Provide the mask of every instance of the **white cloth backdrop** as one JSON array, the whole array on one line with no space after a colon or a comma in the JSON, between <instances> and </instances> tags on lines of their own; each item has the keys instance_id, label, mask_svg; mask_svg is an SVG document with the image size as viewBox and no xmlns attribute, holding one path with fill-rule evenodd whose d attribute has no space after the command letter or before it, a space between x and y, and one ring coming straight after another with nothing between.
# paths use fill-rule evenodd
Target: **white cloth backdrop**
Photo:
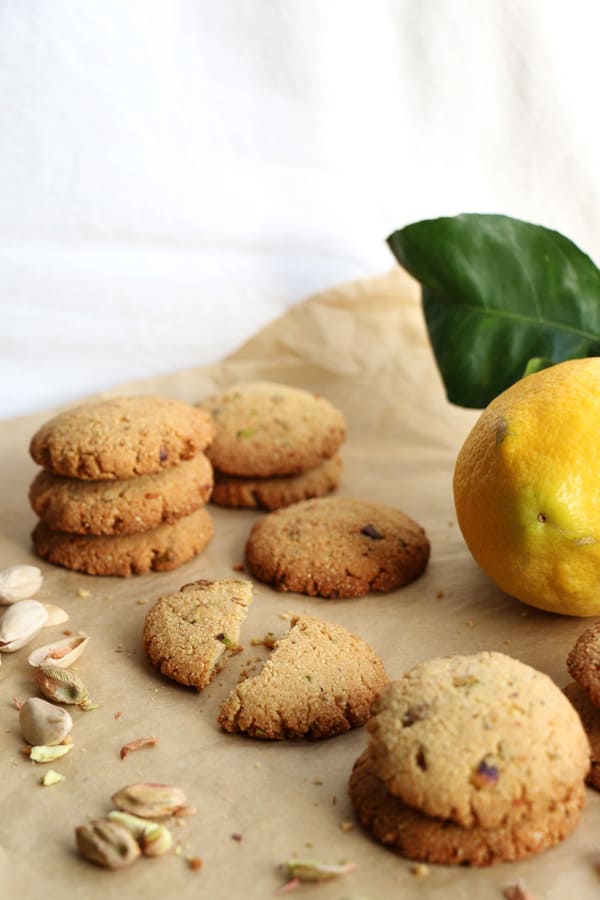
<instances>
[{"instance_id":1,"label":"white cloth backdrop","mask_svg":"<svg viewBox=\"0 0 600 900\"><path fill-rule=\"evenodd\" d=\"M0 417L8 417L66 402L131 379L215 361L292 303L334 283L386 270L393 262L384 241L390 231L421 218L469 211L506 213L560 229L600 262L600 120L598 106L600 4L591 0L252 0L0 0Z\"/></svg>"}]
</instances>

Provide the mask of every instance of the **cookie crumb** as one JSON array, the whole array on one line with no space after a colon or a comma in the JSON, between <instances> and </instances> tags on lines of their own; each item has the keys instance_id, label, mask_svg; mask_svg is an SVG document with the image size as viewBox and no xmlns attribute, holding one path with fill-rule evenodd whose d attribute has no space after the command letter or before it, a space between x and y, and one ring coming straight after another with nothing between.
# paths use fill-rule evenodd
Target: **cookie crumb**
<instances>
[{"instance_id":1,"label":"cookie crumb","mask_svg":"<svg viewBox=\"0 0 600 900\"><path fill-rule=\"evenodd\" d=\"M116 711L114 714L114 719L117 720L122 716L122 712L120 711Z\"/></svg>"},{"instance_id":2,"label":"cookie crumb","mask_svg":"<svg viewBox=\"0 0 600 900\"><path fill-rule=\"evenodd\" d=\"M147 602L147 600L143 598L139 599L137 599L136 602L137 605L145 605Z\"/></svg>"},{"instance_id":3,"label":"cookie crumb","mask_svg":"<svg viewBox=\"0 0 600 900\"><path fill-rule=\"evenodd\" d=\"M263 646L271 651L274 647L276 639L274 632L268 632L261 638L251 638L251 646ZM261 661L260 657L257 657L255 661L257 662Z\"/></svg>"},{"instance_id":4,"label":"cookie crumb","mask_svg":"<svg viewBox=\"0 0 600 900\"><path fill-rule=\"evenodd\" d=\"M503 896L506 900L536 900L535 896L530 892L526 890L522 882L519 882L504 889Z\"/></svg>"},{"instance_id":5,"label":"cookie crumb","mask_svg":"<svg viewBox=\"0 0 600 900\"><path fill-rule=\"evenodd\" d=\"M81 588L77 591L77 595L81 598L87 598L91 596L91 591Z\"/></svg>"},{"instance_id":6,"label":"cookie crumb","mask_svg":"<svg viewBox=\"0 0 600 900\"><path fill-rule=\"evenodd\" d=\"M242 834L238 833L232 833L230 836L233 841L240 843L242 842L243 838Z\"/></svg>"},{"instance_id":7,"label":"cookie crumb","mask_svg":"<svg viewBox=\"0 0 600 900\"><path fill-rule=\"evenodd\" d=\"M203 866L203 859L198 856L194 856L187 860L189 868L194 871L200 870Z\"/></svg>"},{"instance_id":8,"label":"cookie crumb","mask_svg":"<svg viewBox=\"0 0 600 900\"><path fill-rule=\"evenodd\" d=\"M438 590L436 593L436 598L438 599L442 599L445 595L443 590Z\"/></svg>"},{"instance_id":9,"label":"cookie crumb","mask_svg":"<svg viewBox=\"0 0 600 900\"><path fill-rule=\"evenodd\" d=\"M427 877L430 873L430 869L426 864L422 863L418 863L413 865L412 865L410 870L413 875L418 878L422 878Z\"/></svg>"},{"instance_id":10,"label":"cookie crumb","mask_svg":"<svg viewBox=\"0 0 600 900\"><path fill-rule=\"evenodd\" d=\"M354 829L353 828L353 824L351 821L347 820L340 823L340 830L345 833L349 832Z\"/></svg>"},{"instance_id":11,"label":"cookie crumb","mask_svg":"<svg viewBox=\"0 0 600 900\"><path fill-rule=\"evenodd\" d=\"M319 778L315 778L314 780L313 778L312 784L317 785L323 785L324 782Z\"/></svg>"},{"instance_id":12,"label":"cookie crumb","mask_svg":"<svg viewBox=\"0 0 600 900\"><path fill-rule=\"evenodd\" d=\"M244 564L242 563L235 563L231 567L233 571L241 573L244 572Z\"/></svg>"}]
</instances>

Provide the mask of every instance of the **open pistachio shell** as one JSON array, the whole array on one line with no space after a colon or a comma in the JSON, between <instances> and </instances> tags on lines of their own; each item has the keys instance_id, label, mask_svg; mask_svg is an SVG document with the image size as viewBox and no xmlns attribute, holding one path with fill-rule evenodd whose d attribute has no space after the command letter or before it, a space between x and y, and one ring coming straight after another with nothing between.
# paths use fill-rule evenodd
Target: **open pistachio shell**
<instances>
[{"instance_id":1,"label":"open pistachio shell","mask_svg":"<svg viewBox=\"0 0 600 900\"><path fill-rule=\"evenodd\" d=\"M62 608L50 603L42 603L49 615L44 627L61 624L69 620L69 614Z\"/></svg>"},{"instance_id":2,"label":"open pistachio shell","mask_svg":"<svg viewBox=\"0 0 600 900\"><path fill-rule=\"evenodd\" d=\"M28 657L29 664L34 667L49 665L63 669L69 668L81 655L89 642L89 637L82 633L66 637L33 650Z\"/></svg>"},{"instance_id":3,"label":"open pistachio shell","mask_svg":"<svg viewBox=\"0 0 600 900\"><path fill-rule=\"evenodd\" d=\"M0 652L13 652L21 648L35 637L45 624L49 615L43 605L37 601L28 599L15 602L8 606L0 620Z\"/></svg>"}]
</instances>

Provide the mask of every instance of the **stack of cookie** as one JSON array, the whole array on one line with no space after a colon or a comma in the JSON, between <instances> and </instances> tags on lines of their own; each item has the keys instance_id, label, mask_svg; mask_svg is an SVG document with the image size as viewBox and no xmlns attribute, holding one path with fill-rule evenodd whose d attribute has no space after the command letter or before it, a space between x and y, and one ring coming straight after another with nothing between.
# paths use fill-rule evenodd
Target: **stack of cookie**
<instances>
[{"instance_id":1,"label":"stack of cookie","mask_svg":"<svg viewBox=\"0 0 600 900\"><path fill-rule=\"evenodd\" d=\"M564 692L579 715L590 742L591 750L591 764L587 779L590 786L600 790L600 623L596 623L585 630L576 641L567 658L567 668L574 681L564 688Z\"/></svg>"},{"instance_id":2,"label":"stack of cookie","mask_svg":"<svg viewBox=\"0 0 600 900\"><path fill-rule=\"evenodd\" d=\"M30 488L30 502L40 521L31 535L37 555L56 564L89 574L122 576L175 568L202 551L212 536L212 522L205 508L212 489L212 466L203 452L214 436L214 426L208 414L182 401L156 396L134 396L87 403L59 415L42 426L30 441L30 456L45 469L36 476Z\"/></svg>"},{"instance_id":3,"label":"stack of cookie","mask_svg":"<svg viewBox=\"0 0 600 900\"><path fill-rule=\"evenodd\" d=\"M216 436L207 453L215 469L215 484L211 501L223 506L274 510L308 498L324 496L338 486L342 464L338 451L345 438L346 426L343 414L324 398L301 389L269 382L254 382L233 386L226 392L202 402L200 406L211 414L216 426Z\"/></svg>"},{"instance_id":4,"label":"stack of cookie","mask_svg":"<svg viewBox=\"0 0 600 900\"><path fill-rule=\"evenodd\" d=\"M577 714L558 687L545 675L501 653L483 652L475 655L438 658L418 665L398 681L390 683L378 694L368 726L372 743L356 762L350 780L350 796L362 824L381 842L416 860L446 864L488 865L495 862L514 860L542 851L564 839L577 825L584 802L584 780L589 764L589 745Z\"/></svg>"}]
</instances>

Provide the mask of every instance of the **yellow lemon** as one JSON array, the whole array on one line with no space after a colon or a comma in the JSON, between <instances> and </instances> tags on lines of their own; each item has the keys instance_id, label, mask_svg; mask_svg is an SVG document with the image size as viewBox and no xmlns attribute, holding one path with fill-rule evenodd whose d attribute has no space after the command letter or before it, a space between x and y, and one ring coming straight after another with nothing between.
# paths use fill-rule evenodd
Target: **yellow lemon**
<instances>
[{"instance_id":1,"label":"yellow lemon","mask_svg":"<svg viewBox=\"0 0 600 900\"><path fill-rule=\"evenodd\" d=\"M557 613L580 616L600 615L600 357L566 361L524 378L494 399L481 415L458 454L454 476L454 498L459 525L471 553L483 570L503 591L532 606Z\"/></svg>"}]
</instances>

